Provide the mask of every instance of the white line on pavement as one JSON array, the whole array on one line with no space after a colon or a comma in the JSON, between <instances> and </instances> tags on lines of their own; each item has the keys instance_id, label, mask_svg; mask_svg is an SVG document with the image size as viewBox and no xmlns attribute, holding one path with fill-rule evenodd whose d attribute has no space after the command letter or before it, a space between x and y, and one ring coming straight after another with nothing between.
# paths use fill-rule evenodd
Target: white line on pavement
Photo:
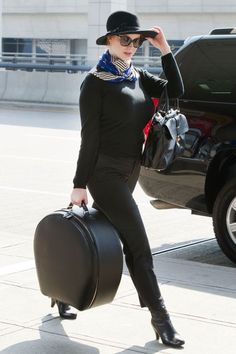
<instances>
[{"instance_id":1,"label":"white line on pavement","mask_svg":"<svg viewBox=\"0 0 236 354\"><path fill-rule=\"evenodd\" d=\"M35 137L44 138L48 138L52 139L50 138L56 139L67 140L76 141L76 143L79 139L79 135L77 138L73 137L66 137L60 136L50 135L34 134L27 134L23 136L30 137Z\"/></svg>"},{"instance_id":2,"label":"white line on pavement","mask_svg":"<svg viewBox=\"0 0 236 354\"><path fill-rule=\"evenodd\" d=\"M42 194L58 196L68 196L68 194L66 193L55 193L47 191L43 191L31 189L18 188L5 186L0 186L0 189L5 190L7 190L19 192L25 192L29 193Z\"/></svg>"},{"instance_id":3,"label":"white line on pavement","mask_svg":"<svg viewBox=\"0 0 236 354\"><path fill-rule=\"evenodd\" d=\"M14 273L21 271L27 270L35 268L35 264L34 260L29 260L31 261L28 261L17 263L11 265L5 266L0 268L0 276L9 274Z\"/></svg>"},{"instance_id":4,"label":"white line on pavement","mask_svg":"<svg viewBox=\"0 0 236 354\"><path fill-rule=\"evenodd\" d=\"M42 158L26 156L12 155L1 154L0 157L0 158L9 159L16 159L27 160L38 161L51 162L55 162L70 163L74 163L77 161L73 160L64 160L52 159Z\"/></svg>"}]
</instances>

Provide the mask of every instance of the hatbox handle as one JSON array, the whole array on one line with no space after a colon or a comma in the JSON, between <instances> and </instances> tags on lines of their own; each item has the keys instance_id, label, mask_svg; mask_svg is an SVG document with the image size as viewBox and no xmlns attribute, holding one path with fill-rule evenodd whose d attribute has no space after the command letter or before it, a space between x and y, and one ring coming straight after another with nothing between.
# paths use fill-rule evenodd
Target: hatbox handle
<instances>
[{"instance_id":1,"label":"hatbox handle","mask_svg":"<svg viewBox=\"0 0 236 354\"><path fill-rule=\"evenodd\" d=\"M85 202L83 201L82 200L80 207L82 207L86 216L87 213L89 216L89 211ZM73 205L74 204L70 202L68 206L68 208L72 209Z\"/></svg>"}]
</instances>

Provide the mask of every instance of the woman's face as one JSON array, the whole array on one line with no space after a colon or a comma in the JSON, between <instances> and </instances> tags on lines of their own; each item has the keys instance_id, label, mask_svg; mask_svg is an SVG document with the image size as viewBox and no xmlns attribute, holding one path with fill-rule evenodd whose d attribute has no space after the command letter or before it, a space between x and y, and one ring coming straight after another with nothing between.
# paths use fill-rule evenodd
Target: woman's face
<instances>
[{"instance_id":1,"label":"woman's face","mask_svg":"<svg viewBox=\"0 0 236 354\"><path fill-rule=\"evenodd\" d=\"M122 46L120 40L121 42L121 40L120 36L116 35L112 35L107 37L107 44L110 54L116 56L125 61L129 61L136 52L137 50L132 43L127 46ZM133 40L133 39L140 38L140 34L126 34L122 36L127 36Z\"/></svg>"}]
</instances>

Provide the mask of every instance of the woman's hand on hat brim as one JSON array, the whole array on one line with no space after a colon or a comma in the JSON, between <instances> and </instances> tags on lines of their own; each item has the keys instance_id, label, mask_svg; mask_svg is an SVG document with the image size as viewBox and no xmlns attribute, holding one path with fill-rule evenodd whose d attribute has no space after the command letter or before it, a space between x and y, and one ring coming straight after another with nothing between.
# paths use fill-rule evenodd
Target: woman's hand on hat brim
<instances>
[{"instance_id":1,"label":"woman's hand on hat brim","mask_svg":"<svg viewBox=\"0 0 236 354\"><path fill-rule=\"evenodd\" d=\"M162 53L162 55L164 55L170 52L171 52L171 50L166 39L163 31L161 27L157 26L154 26L151 30L156 32L157 34L154 38L148 37L145 38L155 47L159 49Z\"/></svg>"}]
</instances>

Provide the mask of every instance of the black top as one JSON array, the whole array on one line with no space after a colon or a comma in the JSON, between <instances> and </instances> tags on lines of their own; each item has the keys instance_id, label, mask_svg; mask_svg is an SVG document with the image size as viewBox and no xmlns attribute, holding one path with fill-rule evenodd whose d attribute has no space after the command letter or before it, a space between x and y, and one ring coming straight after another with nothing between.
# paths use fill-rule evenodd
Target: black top
<instances>
[{"instance_id":1,"label":"black top","mask_svg":"<svg viewBox=\"0 0 236 354\"><path fill-rule=\"evenodd\" d=\"M81 86L79 104L81 120L81 143L76 172L75 176L73 180L74 188L86 188L89 178L93 171L99 152L115 157L136 157L140 155L144 138L143 129L151 118L154 112L154 106L151 97L155 97L159 98L166 83L169 98L177 98L183 94L183 82L175 59L171 52L161 57L163 69L167 80L161 79L142 69L136 68L139 72L139 78L135 81L111 82L102 80L91 73L88 73Z\"/></svg>"}]
</instances>

